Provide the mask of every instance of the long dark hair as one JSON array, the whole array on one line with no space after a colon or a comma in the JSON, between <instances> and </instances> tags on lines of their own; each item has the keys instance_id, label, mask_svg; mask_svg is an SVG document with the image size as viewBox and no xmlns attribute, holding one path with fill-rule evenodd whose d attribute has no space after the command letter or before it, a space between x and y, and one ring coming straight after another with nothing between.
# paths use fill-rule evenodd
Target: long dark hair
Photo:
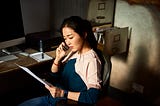
<instances>
[{"instance_id":1,"label":"long dark hair","mask_svg":"<svg viewBox=\"0 0 160 106\"><path fill-rule=\"evenodd\" d=\"M93 33L91 23L87 20L80 18L82 17L76 16L71 16L71 17L64 19L64 21L62 22L60 30L60 31L62 35L62 29L65 27L69 27L75 31L77 33L83 38L85 37L85 33L87 33L86 39L92 49L97 50L97 42Z\"/></svg>"}]
</instances>

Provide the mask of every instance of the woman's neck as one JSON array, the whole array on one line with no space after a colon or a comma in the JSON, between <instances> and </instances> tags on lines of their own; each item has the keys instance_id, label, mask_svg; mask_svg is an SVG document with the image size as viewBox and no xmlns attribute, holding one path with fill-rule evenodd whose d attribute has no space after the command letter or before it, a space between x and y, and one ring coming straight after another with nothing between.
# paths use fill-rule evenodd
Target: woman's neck
<instances>
[{"instance_id":1,"label":"woman's neck","mask_svg":"<svg viewBox=\"0 0 160 106\"><path fill-rule=\"evenodd\" d=\"M78 51L79 54L83 54L89 51L90 49L91 51L91 48L88 43L84 43L84 44L81 49L82 50Z\"/></svg>"}]
</instances>

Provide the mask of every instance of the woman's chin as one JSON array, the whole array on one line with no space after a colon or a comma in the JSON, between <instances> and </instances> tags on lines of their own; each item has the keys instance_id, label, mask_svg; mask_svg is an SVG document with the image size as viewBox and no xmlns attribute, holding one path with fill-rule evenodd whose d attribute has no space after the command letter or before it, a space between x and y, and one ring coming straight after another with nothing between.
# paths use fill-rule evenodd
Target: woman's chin
<instances>
[{"instance_id":1,"label":"woman's chin","mask_svg":"<svg viewBox=\"0 0 160 106\"><path fill-rule=\"evenodd\" d=\"M78 50L76 49L71 49L72 52L76 52Z\"/></svg>"}]
</instances>

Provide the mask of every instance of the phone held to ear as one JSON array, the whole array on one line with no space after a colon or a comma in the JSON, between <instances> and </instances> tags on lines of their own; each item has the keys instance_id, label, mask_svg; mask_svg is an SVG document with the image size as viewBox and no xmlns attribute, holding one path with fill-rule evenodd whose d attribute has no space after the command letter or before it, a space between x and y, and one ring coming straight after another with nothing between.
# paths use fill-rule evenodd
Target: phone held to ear
<instances>
[{"instance_id":1,"label":"phone held to ear","mask_svg":"<svg viewBox=\"0 0 160 106\"><path fill-rule=\"evenodd\" d=\"M65 45L62 45L63 50L66 51L69 49L69 48L65 42L64 41Z\"/></svg>"}]
</instances>

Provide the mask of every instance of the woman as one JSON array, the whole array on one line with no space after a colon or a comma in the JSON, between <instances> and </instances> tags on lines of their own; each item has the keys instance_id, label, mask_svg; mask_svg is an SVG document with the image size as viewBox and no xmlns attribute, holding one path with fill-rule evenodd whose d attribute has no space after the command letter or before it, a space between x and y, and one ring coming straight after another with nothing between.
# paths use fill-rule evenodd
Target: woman
<instances>
[{"instance_id":1,"label":"woman","mask_svg":"<svg viewBox=\"0 0 160 106\"><path fill-rule=\"evenodd\" d=\"M76 101L79 103L91 104L95 104L96 103L100 88L101 88L101 78L100 74L101 68L101 62L96 52L97 44L97 43L93 34L91 25L88 21L81 18L77 16L72 16L70 17L65 19L62 24L60 30L63 36L64 40L59 46L56 50L56 56L52 66L51 70L55 75L59 76L59 82L55 84L53 85L55 86L45 86L50 92L51 95L32 99L25 102L20 105L21 106L25 106L23 105L30 106L28 105L35 106L55 106L57 101L64 99L64 100L69 99ZM70 51L66 57L67 52L66 47L68 47ZM63 70L59 70L62 69L61 65L62 67L63 65Z\"/></svg>"}]
</instances>

